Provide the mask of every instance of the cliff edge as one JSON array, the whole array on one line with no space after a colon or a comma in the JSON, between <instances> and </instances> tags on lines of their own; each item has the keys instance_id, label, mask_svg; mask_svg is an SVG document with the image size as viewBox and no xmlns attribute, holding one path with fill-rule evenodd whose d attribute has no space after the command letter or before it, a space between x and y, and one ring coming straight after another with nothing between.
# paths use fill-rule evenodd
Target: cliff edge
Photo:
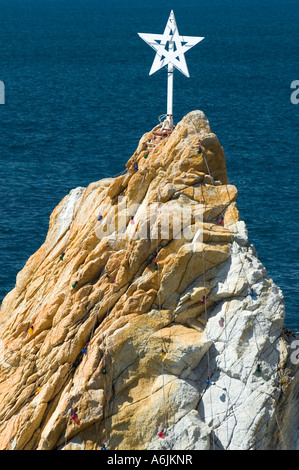
<instances>
[{"instance_id":1,"label":"cliff edge","mask_svg":"<svg viewBox=\"0 0 299 470\"><path fill-rule=\"evenodd\" d=\"M295 449L298 432L299 397L298 366L291 361L291 336L283 327L285 310L282 292L268 276L247 236L246 224L240 219L236 204L237 188L228 182L224 151L202 111L192 111L171 132L156 128L142 137L136 151L127 164L126 172L118 177L105 179L71 191L52 213L46 240L17 276L15 289L3 300L0 316L0 448L13 450L92 449L134 450L157 449L195 450L200 449Z\"/></svg>"}]
</instances>

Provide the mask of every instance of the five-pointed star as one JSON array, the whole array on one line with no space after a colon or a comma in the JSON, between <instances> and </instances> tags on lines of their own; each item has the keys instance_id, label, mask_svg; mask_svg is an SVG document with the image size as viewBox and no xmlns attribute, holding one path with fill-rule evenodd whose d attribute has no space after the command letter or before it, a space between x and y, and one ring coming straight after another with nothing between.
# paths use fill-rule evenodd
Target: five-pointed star
<instances>
[{"instance_id":1,"label":"five-pointed star","mask_svg":"<svg viewBox=\"0 0 299 470\"><path fill-rule=\"evenodd\" d=\"M188 50L199 42L204 39L204 37L180 36L179 33L173 11L171 11L170 15L163 34L156 34L138 33L139 36L157 52L149 74L150 75L154 73L161 68L169 64L171 64L181 72L188 77L190 76L188 70L184 54ZM167 48L167 43L171 43L171 47Z\"/></svg>"}]
</instances>

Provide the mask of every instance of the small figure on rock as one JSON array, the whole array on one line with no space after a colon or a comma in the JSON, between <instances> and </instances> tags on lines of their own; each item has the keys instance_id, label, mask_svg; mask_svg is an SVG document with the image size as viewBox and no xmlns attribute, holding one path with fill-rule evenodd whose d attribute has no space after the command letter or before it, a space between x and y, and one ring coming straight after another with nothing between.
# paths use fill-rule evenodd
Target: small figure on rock
<instances>
[{"instance_id":1,"label":"small figure on rock","mask_svg":"<svg viewBox=\"0 0 299 470\"><path fill-rule=\"evenodd\" d=\"M158 435L161 439L165 439L166 437L166 426L164 425L163 424L162 429L159 433L158 431Z\"/></svg>"},{"instance_id":2,"label":"small figure on rock","mask_svg":"<svg viewBox=\"0 0 299 470\"><path fill-rule=\"evenodd\" d=\"M89 344L89 342L87 342L81 351L82 354L87 354L87 348Z\"/></svg>"},{"instance_id":3,"label":"small figure on rock","mask_svg":"<svg viewBox=\"0 0 299 470\"><path fill-rule=\"evenodd\" d=\"M39 381L40 380L39 377L36 381L36 385L37 389L36 387L36 393L40 393L41 389L41 387Z\"/></svg>"},{"instance_id":4,"label":"small figure on rock","mask_svg":"<svg viewBox=\"0 0 299 470\"><path fill-rule=\"evenodd\" d=\"M163 361L164 362L166 358L166 352L162 346L161 353L161 357Z\"/></svg>"},{"instance_id":5,"label":"small figure on rock","mask_svg":"<svg viewBox=\"0 0 299 470\"><path fill-rule=\"evenodd\" d=\"M249 285L249 293L248 293L254 301L255 300L257 299L257 296L251 285Z\"/></svg>"},{"instance_id":6,"label":"small figure on rock","mask_svg":"<svg viewBox=\"0 0 299 470\"><path fill-rule=\"evenodd\" d=\"M80 423L79 419L77 415L77 410L73 408L71 410L71 417L76 424L79 425L80 425Z\"/></svg>"},{"instance_id":7,"label":"small figure on rock","mask_svg":"<svg viewBox=\"0 0 299 470\"><path fill-rule=\"evenodd\" d=\"M221 215L218 220L218 225L219 225L223 226L224 224L224 217L225 216Z\"/></svg>"},{"instance_id":8,"label":"small figure on rock","mask_svg":"<svg viewBox=\"0 0 299 470\"><path fill-rule=\"evenodd\" d=\"M28 330L28 332L32 337L33 333L34 328L32 324L31 324Z\"/></svg>"},{"instance_id":9,"label":"small figure on rock","mask_svg":"<svg viewBox=\"0 0 299 470\"><path fill-rule=\"evenodd\" d=\"M258 359L256 369L256 373L261 373L261 361L259 360Z\"/></svg>"},{"instance_id":10,"label":"small figure on rock","mask_svg":"<svg viewBox=\"0 0 299 470\"><path fill-rule=\"evenodd\" d=\"M212 375L210 370L208 370L208 377L206 381L207 386L211 385L212 384L211 379Z\"/></svg>"},{"instance_id":11,"label":"small figure on rock","mask_svg":"<svg viewBox=\"0 0 299 470\"><path fill-rule=\"evenodd\" d=\"M106 365L106 361L104 359L101 370L102 372L102 374L106 375L107 373Z\"/></svg>"},{"instance_id":12,"label":"small figure on rock","mask_svg":"<svg viewBox=\"0 0 299 470\"><path fill-rule=\"evenodd\" d=\"M105 439L102 441L102 445L101 450L107 450L107 439Z\"/></svg>"}]
</instances>

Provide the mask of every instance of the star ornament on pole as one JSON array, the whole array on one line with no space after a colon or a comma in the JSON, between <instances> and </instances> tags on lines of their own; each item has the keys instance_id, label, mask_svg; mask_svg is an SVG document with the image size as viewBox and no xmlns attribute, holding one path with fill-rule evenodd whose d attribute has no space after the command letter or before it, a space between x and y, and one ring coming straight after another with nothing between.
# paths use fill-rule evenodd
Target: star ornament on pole
<instances>
[{"instance_id":1,"label":"star ornament on pole","mask_svg":"<svg viewBox=\"0 0 299 470\"><path fill-rule=\"evenodd\" d=\"M184 54L192 47L204 39L204 37L181 36L180 37L173 10L172 9L163 34L157 34L137 33L140 37L156 51L156 55L149 74L151 75L160 69L167 66L168 72L167 110L167 115L163 125L164 128L173 128L173 79L174 67L187 77L190 77Z\"/></svg>"}]
</instances>

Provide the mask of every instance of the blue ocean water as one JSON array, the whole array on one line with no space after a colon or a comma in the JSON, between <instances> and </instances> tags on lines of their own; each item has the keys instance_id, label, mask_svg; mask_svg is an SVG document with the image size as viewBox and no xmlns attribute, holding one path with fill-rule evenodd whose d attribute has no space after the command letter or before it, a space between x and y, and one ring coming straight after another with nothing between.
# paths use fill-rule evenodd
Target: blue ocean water
<instances>
[{"instance_id":1,"label":"blue ocean water","mask_svg":"<svg viewBox=\"0 0 299 470\"><path fill-rule=\"evenodd\" d=\"M298 36L299 12L297 0L216 0L162 1L152 0L146 4L136 0L0 0L0 80L4 81L6 104L0 106L1 132L0 142L1 188L0 249L0 300L14 287L16 275L28 258L45 241L50 213L71 189L123 171L141 136L157 124L159 115L166 112L166 70L161 70L152 76L148 75L155 53L137 36L137 32L163 33L171 8L175 13L180 35L205 36L204 40L185 54L190 74L188 79L177 72L174 77L174 118L176 122L193 109L202 109L207 116L225 151L230 182L238 187L238 208L249 229L249 236L270 276L283 290L286 306L286 326L299 332L298 285L298 137L299 107L290 103L291 81L299 80L298 59Z\"/></svg>"}]
</instances>

